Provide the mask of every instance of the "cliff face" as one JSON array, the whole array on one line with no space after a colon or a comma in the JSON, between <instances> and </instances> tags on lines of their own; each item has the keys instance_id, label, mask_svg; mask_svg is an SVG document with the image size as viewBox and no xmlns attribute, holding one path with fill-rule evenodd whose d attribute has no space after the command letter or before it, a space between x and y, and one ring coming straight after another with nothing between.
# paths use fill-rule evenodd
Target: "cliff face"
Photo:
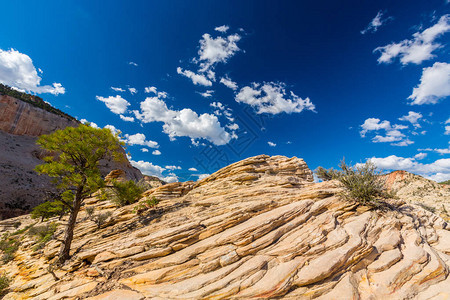
<instances>
[{"instance_id":1,"label":"cliff face","mask_svg":"<svg viewBox=\"0 0 450 300\"><path fill-rule=\"evenodd\" d=\"M88 199L80 214L75 230L72 258L61 268L53 269L58 279L48 272L48 266L55 260L67 217L61 221L48 220L59 224L54 238L42 250L32 251L36 241L25 233L14 260L1 267L14 281L5 299L60 299L64 298L99 299L368 299L446 299L450 282L450 227L442 218L417 206L396 200L390 200L395 209L373 210L338 198L341 189L336 181L313 183L311 172L303 159L261 155L249 158L229 166L198 182L172 183L146 191L146 198L154 196L161 200L157 207L138 214L133 212L134 205L117 208L112 203L94 198ZM32 223L27 215L16 219L0 222L4 232L19 230ZM87 208L92 208L97 215L110 212L111 216L99 227L86 215ZM16 229L11 225L19 220L22 224Z\"/></svg>"},{"instance_id":2,"label":"cliff face","mask_svg":"<svg viewBox=\"0 0 450 300\"><path fill-rule=\"evenodd\" d=\"M68 126L77 126L79 123L75 120L60 116L42 109L20 100L6 95L0 95L0 130L10 134L32 136L36 137L43 134L48 134L56 130L64 128Z\"/></svg>"},{"instance_id":3,"label":"cliff face","mask_svg":"<svg viewBox=\"0 0 450 300\"><path fill-rule=\"evenodd\" d=\"M8 218L29 212L31 208L43 202L47 193L54 190L49 177L37 174L34 170L35 166L42 163L43 152L35 143L39 135L48 134L56 130L71 126L78 126L78 122L68 116L55 114L26 102L7 95L0 95L0 219ZM112 169L122 169L125 173L127 179L140 180L143 176L139 170L131 166L127 159L123 162L116 162L109 159L100 162L101 173L105 177ZM122 152L125 158L125 151Z\"/></svg>"}]
</instances>

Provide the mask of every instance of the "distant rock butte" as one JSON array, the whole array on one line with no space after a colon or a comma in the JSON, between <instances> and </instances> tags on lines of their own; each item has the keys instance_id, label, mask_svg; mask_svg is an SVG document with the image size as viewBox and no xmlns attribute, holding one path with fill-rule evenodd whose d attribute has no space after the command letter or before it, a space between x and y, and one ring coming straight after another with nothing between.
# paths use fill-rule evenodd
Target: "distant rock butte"
<instances>
[{"instance_id":1,"label":"distant rock butte","mask_svg":"<svg viewBox=\"0 0 450 300\"><path fill-rule=\"evenodd\" d=\"M0 220L23 214L29 211L33 207L44 201L46 192L53 190L50 178L43 175L39 176L34 170L35 166L42 163L43 152L36 144L37 136L47 134L69 126L78 126L78 122L66 116L55 114L13 97L0 94ZM139 170L133 167L125 157L125 151L122 151L125 159L121 162L117 162L107 159L100 162L101 172L105 176L113 169L122 169L125 173L127 179L140 180L143 176Z\"/></svg>"},{"instance_id":2,"label":"distant rock butte","mask_svg":"<svg viewBox=\"0 0 450 300\"><path fill-rule=\"evenodd\" d=\"M49 242L42 251L32 252L33 240L25 234L15 260L0 267L14 279L9 292L4 299L60 299L64 298L97 299L247 299L252 298L319 299L445 299L449 297L450 236L449 225L440 217L417 206L396 199L390 202L396 209L383 211L375 210L340 200L337 195L341 190L338 182L313 183L311 171L302 159L260 155L233 164L198 182L172 183L147 191L145 198L156 196L162 200L156 209L151 209L142 215L133 214L133 205L117 208L108 201L100 201L95 197L87 200L86 207L94 207L97 212L111 211L112 215L99 230L93 221L87 220L84 208L80 213L75 233L72 259L61 269L54 270L59 282L48 271L48 264L54 260L60 244L56 239ZM0 223L4 231L14 231L12 224L20 220L20 229L32 222L27 215ZM57 237L61 239L63 226L58 226Z\"/></svg>"}]
</instances>

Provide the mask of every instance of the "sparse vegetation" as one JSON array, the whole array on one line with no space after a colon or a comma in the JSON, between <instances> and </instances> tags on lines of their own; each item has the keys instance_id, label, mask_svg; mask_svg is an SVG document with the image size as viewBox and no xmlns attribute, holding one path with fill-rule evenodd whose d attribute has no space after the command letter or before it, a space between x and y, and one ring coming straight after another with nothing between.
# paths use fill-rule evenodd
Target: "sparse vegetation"
<instances>
[{"instance_id":1,"label":"sparse vegetation","mask_svg":"<svg viewBox=\"0 0 450 300\"><path fill-rule=\"evenodd\" d=\"M140 183L137 183L132 180L126 181L122 181L124 182L114 180L111 187L106 187L106 192L113 203L119 206L123 206L135 203L141 198L144 191L144 189Z\"/></svg>"},{"instance_id":2,"label":"sparse vegetation","mask_svg":"<svg viewBox=\"0 0 450 300\"><path fill-rule=\"evenodd\" d=\"M356 201L360 204L375 207L382 205L380 200L393 197L392 193L388 193L386 189L384 180L379 175L381 174L376 171L376 167L372 162L368 161L363 164L358 164L354 166L347 165L343 159L339 166L342 170L335 170L331 169L327 170L320 167L318 168L320 175L326 178L338 179L343 185L344 191L341 195L342 198L352 201Z\"/></svg>"},{"instance_id":3,"label":"sparse vegetation","mask_svg":"<svg viewBox=\"0 0 450 300\"><path fill-rule=\"evenodd\" d=\"M324 181L328 181L333 179L337 179L338 175L339 175L339 171L332 168L328 169L322 168L324 167L319 166L315 171L316 174L318 178Z\"/></svg>"},{"instance_id":4,"label":"sparse vegetation","mask_svg":"<svg viewBox=\"0 0 450 300\"><path fill-rule=\"evenodd\" d=\"M62 200L55 200L53 201L48 201L41 204L37 206L32 210L31 214L31 218L36 219L40 218L42 222L52 217L58 216L61 217L66 213L69 211L69 207L67 203L60 201Z\"/></svg>"},{"instance_id":5,"label":"sparse vegetation","mask_svg":"<svg viewBox=\"0 0 450 300\"><path fill-rule=\"evenodd\" d=\"M5 274L1 274L0 277L0 297L3 296L9 287L11 282L11 278L9 277Z\"/></svg>"},{"instance_id":6,"label":"sparse vegetation","mask_svg":"<svg viewBox=\"0 0 450 300\"><path fill-rule=\"evenodd\" d=\"M18 250L19 246L19 241L13 237L8 235L9 234L4 234L1 240L0 241L0 248L3 252L2 260L5 264L14 259L15 255L15 252Z\"/></svg>"},{"instance_id":7,"label":"sparse vegetation","mask_svg":"<svg viewBox=\"0 0 450 300\"><path fill-rule=\"evenodd\" d=\"M139 214L143 213L145 210L153 208L157 206L157 205L160 201L154 196L152 198L142 201L135 206L134 205L133 211L134 213Z\"/></svg>"},{"instance_id":8,"label":"sparse vegetation","mask_svg":"<svg viewBox=\"0 0 450 300\"><path fill-rule=\"evenodd\" d=\"M438 184L443 184L450 185L450 180L445 181L441 182Z\"/></svg>"},{"instance_id":9,"label":"sparse vegetation","mask_svg":"<svg viewBox=\"0 0 450 300\"><path fill-rule=\"evenodd\" d=\"M418 202L415 204L430 212L435 213L436 213L436 208L433 207L424 203Z\"/></svg>"},{"instance_id":10,"label":"sparse vegetation","mask_svg":"<svg viewBox=\"0 0 450 300\"><path fill-rule=\"evenodd\" d=\"M28 232L28 234L35 237L37 241L36 240L36 245L33 247L33 251L36 251L42 249L45 245L48 242L53 239L57 228L57 224L56 223L52 223L48 224L31 227Z\"/></svg>"},{"instance_id":11,"label":"sparse vegetation","mask_svg":"<svg viewBox=\"0 0 450 300\"><path fill-rule=\"evenodd\" d=\"M97 214L92 216L91 220L95 222L97 225L97 229L100 229L103 224L105 224L106 220L112 216L112 212L111 211L107 211L109 212L99 213Z\"/></svg>"},{"instance_id":12,"label":"sparse vegetation","mask_svg":"<svg viewBox=\"0 0 450 300\"><path fill-rule=\"evenodd\" d=\"M94 213L94 207L90 206L91 207L86 207L85 209L88 219L91 219L93 217Z\"/></svg>"}]
</instances>

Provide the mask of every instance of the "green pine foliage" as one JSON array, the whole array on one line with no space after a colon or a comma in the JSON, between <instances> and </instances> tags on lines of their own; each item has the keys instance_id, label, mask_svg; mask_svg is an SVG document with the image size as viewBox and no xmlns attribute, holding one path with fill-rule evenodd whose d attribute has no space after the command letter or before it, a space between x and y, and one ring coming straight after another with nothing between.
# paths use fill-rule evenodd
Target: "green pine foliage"
<instances>
[{"instance_id":1,"label":"green pine foliage","mask_svg":"<svg viewBox=\"0 0 450 300\"><path fill-rule=\"evenodd\" d=\"M110 196L111 201L119 206L123 206L135 203L142 197L142 193L144 192L144 188L140 185L132 180L126 181L122 181L124 182L114 180L112 183L112 186L107 188L107 192Z\"/></svg>"}]
</instances>

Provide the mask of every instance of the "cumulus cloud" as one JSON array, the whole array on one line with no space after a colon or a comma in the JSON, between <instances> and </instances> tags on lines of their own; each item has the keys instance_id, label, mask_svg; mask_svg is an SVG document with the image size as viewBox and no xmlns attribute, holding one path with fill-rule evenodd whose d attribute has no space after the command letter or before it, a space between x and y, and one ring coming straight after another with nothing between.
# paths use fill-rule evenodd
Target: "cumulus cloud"
<instances>
[{"instance_id":1,"label":"cumulus cloud","mask_svg":"<svg viewBox=\"0 0 450 300\"><path fill-rule=\"evenodd\" d=\"M125 116L123 115L118 116L123 120L129 122L134 122L134 117Z\"/></svg>"},{"instance_id":2,"label":"cumulus cloud","mask_svg":"<svg viewBox=\"0 0 450 300\"><path fill-rule=\"evenodd\" d=\"M147 146L151 148L159 148L159 146L157 142L149 140L147 140L145 134L141 133L138 133L133 135L125 134L125 142L130 145L136 145Z\"/></svg>"},{"instance_id":3,"label":"cumulus cloud","mask_svg":"<svg viewBox=\"0 0 450 300\"><path fill-rule=\"evenodd\" d=\"M439 159L433 162L428 164L424 164L416 161L416 158L405 158L393 155L383 158L372 157L368 160L372 161L378 168L385 170L405 170L425 177L437 181L442 181L450 179L450 159Z\"/></svg>"},{"instance_id":4,"label":"cumulus cloud","mask_svg":"<svg viewBox=\"0 0 450 300\"><path fill-rule=\"evenodd\" d=\"M161 155L161 152L159 150L155 150L151 153L154 155Z\"/></svg>"},{"instance_id":5,"label":"cumulus cloud","mask_svg":"<svg viewBox=\"0 0 450 300\"><path fill-rule=\"evenodd\" d=\"M196 172L198 171L196 168L192 167L188 169L189 171Z\"/></svg>"},{"instance_id":6,"label":"cumulus cloud","mask_svg":"<svg viewBox=\"0 0 450 300\"><path fill-rule=\"evenodd\" d=\"M225 25L221 25L223 26L219 26L214 29L219 32L226 33L228 31L229 27L230 26Z\"/></svg>"},{"instance_id":7,"label":"cumulus cloud","mask_svg":"<svg viewBox=\"0 0 450 300\"><path fill-rule=\"evenodd\" d=\"M426 153L421 152L417 154L413 157L417 160L421 160L424 159L427 155L427 153Z\"/></svg>"},{"instance_id":8,"label":"cumulus cloud","mask_svg":"<svg viewBox=\"0 0 450 300\"><path fill-rule=\"evenodd\" d=\"M145 153L150 151L146 148L141 148L140 151Z\"/></svg>"},{"instance_id":9,"label":"cumulus cloud","mask_svg":"<svg viewBox=\"0 0 450 300\"><path fill-rule=\"evenodd\" d=\"M423 117L422 114L416 112L410 111L409 110L408 115L407 115L400 117L399 120L404 121L410 122L415 128L421 128L421 126L418 121Z\"/></svg>"},{"instance_id":10,"label":"cumulus cloud","mask_svg":"<svg viewBox=\"0 0 450 300\"><path fill-rule=\"evenodd\" d=\"M125 92L125 90L119 87L111 87L111 89L117 92Z\"/></svg>"},{"instance_id":11,"label":"cumulus cloud","mask_svg":"<svg viewBox=\"0 0 450 300\"><path fill-rule=\"evenodd\" d=\"M232 81L232 80L227 76L220 78L220 83L224 84L227 87L233 90L236 90L238 87L237 83Z\"/></svg>"},{"instance_id":12,"label":"cumulus cloud","mask_svg":"<svg viewBox=\"0 0 450 300\"><path fill-rule=\"evenodd\" d=\"M110 110L112 112L115 114L123 114L127 111L127 107L131 104L130 103L119 95L114 96L116 97L110 96L106 98L100 96L96 96L96 99L105 103L105 104Z\"/></svg>"},{"instance_id":13,"label":"cumulus cloud","mask_svg":"<svg viewBox=\"0 0 450 300\"><path fill-rule=\"evenodd\" d=\"M172 171L176 170L180 170L183 169L179 166L172 165L168 165L166 166L165 167L165 168Z\"/></svg>"},{"instance_id":14,"label":"cumulus cloud","mask_svg":"<svg viewBox=\"0 0 450 300\"><path fill-rule=\"evenodd\" d=\"M408 126L397 124L391 125L391 123L386 120L382 121L377 118L367 118L361 126L360 135L364 138L367 133L372 131L378 133L381 131L384 131L384 135L377 134L372 138L372 142L377 143L385 143L389 142L393 146L407 146L414 143L413 141L409 140L406 136L401 130L409 128Z\"/></svg>"},{"instance_id":15,"label":"cumulus cloud","mask_svg":"<svg viewBox=\"0 0 450 300\"><path fill-rule=\"evenodd\" d=\"M129 90L129 91L132 95L137 93L137 89L132 87L131 87L127 89Z\"/></svg>"},{"instance_id":16,"label":"cumulus cloud","mask_svg":"<svg viewBox=\"0 0 450 300\"><path fill-rule=\"evenodd\" d=\"M440 100L449 96L450 96L450 64L446 63L436 62L431 67L423 68L423 70L419 85L413 89L412 94L407 98L412 100L411 105L436 104Z\"/></svg>"},{"instance_id":17,"label":"cumulus cloud","mask_svg":"<svg viewBox=\"0 0 450 300\"><path fill-rule=\"evenodd\" d=\"M183 109L179 111L175 110L169 109L164 101L157 97L147 97L144 101L140 103L140 107L141 111L134 111L136 117L144 123L157 122L163 122L163 132L167 134L172 141L177 137L189 137L194 141L197 139L205 139L210 141L216 145L223 145L228 143L231 138L230 134L223 128L215 115L205 113L200 115L190 109Z\"/></svg>"},{"instance_id":18,"label":"cumulus cloud","mask_svg":"<svg viewBox=\"0 0 450 300\"><path fill-rule=\"evenodd\" d=\"M361 31L361 34L365 34L371 32L373 33L377 31L379 27L380 27L392 18L393 17L389 17L383 18L383 12L381 11L380 10L377 14L368 25L365 29Z\"/></svg>"},{"instance_id":19,"label":"cumulus cloud","mask_svg":"<svg viewBox=\"0 0 450 300\"><path fill-rule=\"evenodd\" d=\"M42 78L39 76L31 58L27 55L13 49L5 50L0 49L0 82L16 89L22 91L40 94L41 93L50 93L55 95L64 94L66 89L59 83L54 83L51 85L40 85Z\"/></svg>"},{"instance_id":20,"label":"cumulus cloud","mask_svg":"<svg viewBox=\"0 0 450 300\"><path fill-rule=\"evenodd\" d=\"M153 86L149 86L151 87L145 87L144 92L147 93L152 93L157 94L157 88Z\"/></svg>"},{"instance_id":21,"label":"cumulus cloud","mask_svg":"<svg viewBox=\"0 0 450 300\"><path fill-rule=\"evenodd\" d=\"M240 50L237 44L241 38L239 34L233 34L226 37L227 38L220 37L212 38L210 34L204 33L200 42L200 48L198 52L198 60L201 72L208 71L218 63L226 63L230 57Z\"/></svg>"},{"instance_id":22,"label":"cumulus cloud","mask_svg":"<svg viewBox=\"0 0 450 300\"><path fill-rule=\"evenodd\" d=\"M173 173L169 173L169 174L170 175L160 178L164 181L168 183L178 182L179 180L178 176L177 175Z\"/></svg>"},{"instance_id":23,"label":"cumulus cloud","mask_svg":"<svg viewBox=\"0 0 450 300\"><path fill-rule=\"evenodd\" d=\"M436 42L435 40L450 30L450 15L443 15L437 23L421 32L417 32L413 34L413 38L409 40L404 40L397 43L392 43L385 46L376 48L373 52L378 52L382 55L378 58L378 63L392 63L395 58L399 56L401 64L405 65L410 63L419 64L434 57L433 51L443 46L441 44Z\"/></svg>"},{"instance_id":24,"label":"cumulus cloud","mask_svg":"<svg viewBox=\"0 0 450 300\"><path fill-rule=\"evenodd\" d=\"M93 122L89 122L89 121L85 119L81 119L80 122L83 124L88 125L94 128L98 128L96 129L100 128L97 124Z\"/></svg>"},{"instance_id":25,"label":"cumulus cloud","mask_svg":"<svg viewBox=\"0 0 450 300\"><path fill-rule=\"evenodd\" d=\"M212 83L205 75L201 74L197 74L189 70L184 70L180 67L177 68L177 73L191 79L192 81L195 85L212 86Z\"/></svg>"},{"instance_id":26,"label":"cumulus cloud","mask_svg":"<svg viewBox=\"0 0 450 300\"><path fill-rule=\"evenodd\" d=\"M136 161L130 159L130 163L135 167L139 169L143 174L152 176L156 176L160 178L164 176L162 174L165 170L166 169L162 167L157 165L153 165L151 162L147 162L142 160Z\"/></svg>"},{"instance_id":27,"label":"cumulus cloud","mask_svg":"<svg viewBox=\"0 0 450 300\"><path fill-rule=\"evenodd\" d=\"M200 92L197 92L203 97L207 98L211 97L214 91L212 90L208 90L202 93Z\"/></svg>"},{"instance_id":28,"label":"cumulus cloud","mask_svg":"<svg viewBox=\"0 0 450 300\"><path fill-rule=\"evenodd\" d=\"M270 141L268 141L268 145L272 147L276 147L277 144Z\"/></svg>"},{"instance_id":29,"label":"cumulus cloud","mask_svg":"<svg viewBox=\"0 0 450 300\"><path fill-rule=\"evenodd\" d=\"M198 174L200 175L196 175L198 176L198 180L201 180L211 175L209 174Z\"/></svg>"},{"instance_id":30,"label":"cumulus cloud","mask_svg":"<svg viewBox=\"0 0 450 300\"><path fill-rule=\"evenodd\" d=\"M267 113L272 114L278 114L284 112L289 114L292 113L298 113L304 110L309 110L314 111L315 107L309 98L302 99L293 93L292 91L288 94L285 89L285 84L272 82L267 82L263 84L254 83L250 86L243 87L235 97L235 100L240 103L245 103L255 108L257 114Z\"/></svg>"},{"instance_id":31,"label":"cumulus cloud","mask_svg":"<svg viewBox=\"0 0 450 300\"><path fill-rule=\"evenodd\" d=\"M450 125L444 127L445 129L445 130L444 134L446 135L450 135ZM450 118L444 123L446 124L450 124Z\"/></svg>"}]
</instances>

